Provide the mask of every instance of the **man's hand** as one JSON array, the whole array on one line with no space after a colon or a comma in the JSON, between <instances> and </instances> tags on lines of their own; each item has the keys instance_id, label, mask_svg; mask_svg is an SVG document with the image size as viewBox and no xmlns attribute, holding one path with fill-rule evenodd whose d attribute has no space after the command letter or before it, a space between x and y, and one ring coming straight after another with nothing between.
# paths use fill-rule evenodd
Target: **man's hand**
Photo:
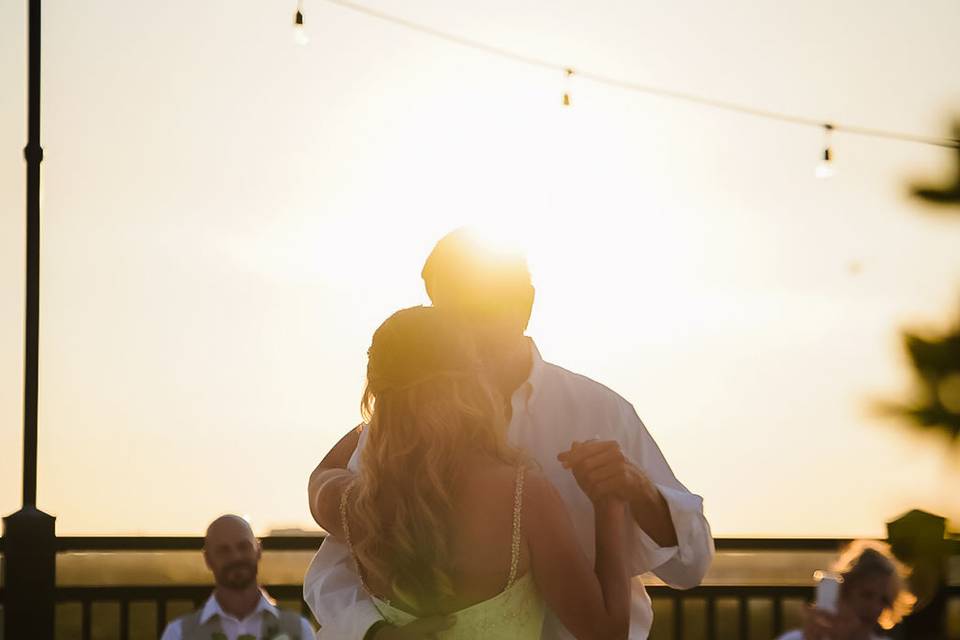
<instances>
[{"instance_id":1,"label":"man's hand","mask_svg":"<svg viewBox=\"0 0 960 640\"><path fill-rule=\"evenodd\" d=\"M569 450L557 455L564 468L571 469L580 487L594 503L598 504L608 497L617 497L630 503L634 519L641 528L659 545L664 547L677 545L676 532L665 500L657 488L642 471L633 464L623 453L618 442L612 441L591 440L586 442L573 442Z\"/></svg>"},{"instance_id":2,"label":"man's hand","mask_svg":"<svg viewBox=\"0 0 960 640\"><path fill-rule=\"evenodd\" d=\"M455 618L451 616L436 616L425 618L421 618L401 627L386 625L377 628L370 636L370 640L431 640L437 637L438 633L452 627L455 622Z\"/></svg>"}]
</instances>

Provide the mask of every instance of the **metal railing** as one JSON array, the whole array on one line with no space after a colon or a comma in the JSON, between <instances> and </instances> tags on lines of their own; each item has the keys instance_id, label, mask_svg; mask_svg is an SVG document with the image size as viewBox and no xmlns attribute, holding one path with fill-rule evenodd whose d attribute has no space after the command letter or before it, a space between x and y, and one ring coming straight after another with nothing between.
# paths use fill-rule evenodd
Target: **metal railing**
<instances>
[{"instance_id":1,"label":"metal railing","mask_svg":"<svg viewBox=\"0 0 960 640\"><path fill-rule=\"evenodd\" d=\"M732 638L773 637L796 623L802 604L812 598L812 587L776 585L708 585L682 591L659 585L646 587L654 603L656 621L651 637L678 640L697 637L713 640ZM117 631L110 636L123 640L158 639L170 619L190 609L199 607L209 597L211 587L203 585L112 585L108 586L56 586L57 617L65 616L68 607L79 613L79 628L69 633L59 624L58 640L76 637L80 640L92 640L97 637L94 627L94 608L109 605L113 619L109 626ZM58 553L95 552L160 552L200 550L204 539L196 537L57 537ZM803 552L835 552L847 541L838 539L727 539L715 540L719 552L760 551ZM322 536L268 537L261 539L265 551L308 551L316 549L322 541ZM297 610L309 617L307 606L302 600L302 586L298 584L268 584L265 589L283 606ZM960 601L960 585L947 587L949 598ZM140 614L135 626L131 613L135 608ZM5 590L0 587L0 604L5 600ZM0 538L0 553L4 544ZM145 625L144 616L151 619Z\"/></svg>"}]
</instances>

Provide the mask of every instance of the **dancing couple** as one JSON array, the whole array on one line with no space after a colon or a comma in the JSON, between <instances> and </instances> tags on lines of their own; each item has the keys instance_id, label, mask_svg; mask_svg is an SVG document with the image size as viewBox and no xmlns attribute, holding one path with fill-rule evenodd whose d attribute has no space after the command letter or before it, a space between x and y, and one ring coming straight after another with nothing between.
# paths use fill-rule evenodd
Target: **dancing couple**
<instances>
[{"instance_id":1,"label":"dancing couple","mask_svg":"<svg viewBox=\"0 0 960 640\"><path fill-rule=\"evenodd\" d=\"M322 626L318 637L326 640L503 639L646 639L652 622L652 607L639 576L650 571L675 589L699 585L713 557L713 542L700 498L680 484L631 404L603 385L543 360L533 340L525 336L535 294L524 256L490 249L470 229L459 229L439 240L421 272L432 306L406 308L390 316L375 332L368 352L367 381L362 400L363 424L349 431L322 460L310 477L308 492L312 516L329 534L311 564L305 580L304 597Z\"/></svg>"}]
</instances>

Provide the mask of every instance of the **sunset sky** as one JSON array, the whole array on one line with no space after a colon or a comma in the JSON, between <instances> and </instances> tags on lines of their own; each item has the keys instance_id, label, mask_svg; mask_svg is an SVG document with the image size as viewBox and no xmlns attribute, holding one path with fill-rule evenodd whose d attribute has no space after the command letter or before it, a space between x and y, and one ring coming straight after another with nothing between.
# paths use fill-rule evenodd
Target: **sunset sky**
<instances>
[{"instance_id":1,"label":"sunset sky","mask_svg":"<svg viewBox=\"0 0 960 640\"><path fill-rule=\"evenodd\" d=\"M564 76L430 38L323 1L304 0L308 46L293 43L294 1L44 2L43 227L40 389L40 507L58 517L58 534L197 534L220 512L246 513L260 534L276 527L310 527L305 480L316 462L358 418L366 351L373 329L395 309L426 301L418 273L438 237L461 224L480 223L528 247L538 295L530 332L546 359L596 379L631 400L683 483L703 497L717 536L881 536L884 522L915 506L960 520L960 447L875 415L876 402L907 398L911 381L898 335L902 328L943 330L960 310L960 218L922 207L907 195L911 181L948 181L957 155L935 147L835 133L836 177L815 179L823 132L604 87L573 76L570 109L560 105ZM364 5L485 43L617 78L842 123L946 137L960 111L960 2L946 0L913 5L891 2L588 2L364 0ZM22 419L24 193L26 125L26 2L4 2L0 15L0 513L19 508Z\"/></svg>"}]
</instances>

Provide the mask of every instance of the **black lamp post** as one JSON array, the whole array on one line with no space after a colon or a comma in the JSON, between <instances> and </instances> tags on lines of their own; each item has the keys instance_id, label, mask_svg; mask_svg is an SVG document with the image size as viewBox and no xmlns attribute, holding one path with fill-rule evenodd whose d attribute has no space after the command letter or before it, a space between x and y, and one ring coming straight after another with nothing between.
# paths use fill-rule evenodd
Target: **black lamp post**
<instances>
[{"instance_id":1,"label":"black lamp post","mask_svg":"<svg viewBox=\"0 0 960 640\"><path fill-rule=\"evenodd\" d=\"M23 484L22 509L4 519L4 577L5 591L4 614L4 637L12 639L27 638L39 640L53 640L54 625L55 555L56 551L55 518L38 510L36 506L37 482L37 440L39 305L40 210L40 166L44 155L40 142L40 100L41 0L29 0L28 71L28 141L24 152L27 164L26 225L26 279L24 391Z\"/></svg>"}]
</instances>

